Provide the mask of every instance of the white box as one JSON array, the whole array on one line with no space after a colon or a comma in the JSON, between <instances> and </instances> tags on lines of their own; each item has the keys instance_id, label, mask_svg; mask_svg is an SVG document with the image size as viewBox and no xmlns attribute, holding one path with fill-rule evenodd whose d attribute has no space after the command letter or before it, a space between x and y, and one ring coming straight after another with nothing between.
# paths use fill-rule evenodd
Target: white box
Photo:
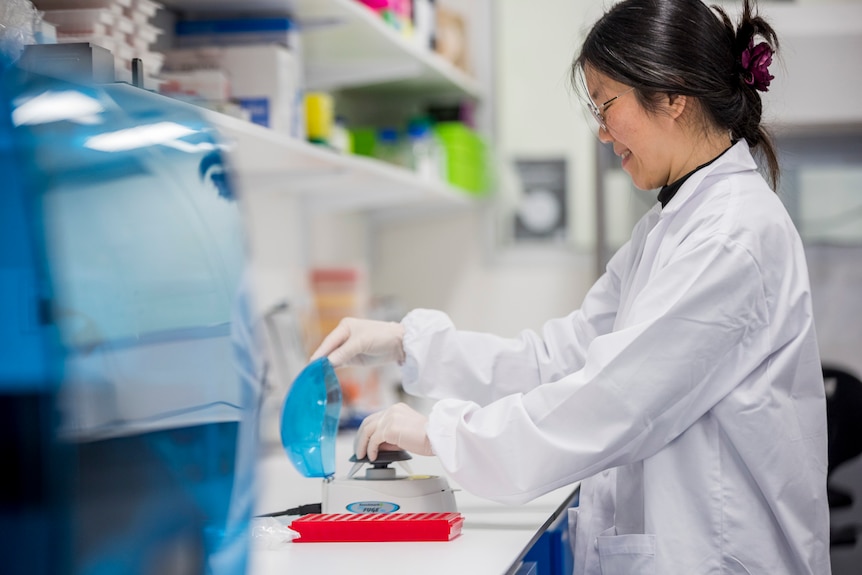
<instances>
[{"instance_id":1,"label":"white box","mask_svg":"<svg viewBox=\"0 0 862 575\"><path fill-rule=\"evenodd\" d=\"M122 8L132 6L132 0L39 0L36 2L38 10L65 10L85 8L87 9L98 8L108 8L115 12L119 7L119 13L122 13Z\"/></svg>"},{"instance_id":2,"label":"white box","mask_svg":"<svg viewBox=\"0 0 862 575\"><path fill-rule=\"evenodd\" d=\"M135 0L133 3L133 8L130 9L143 14L149 17L153 17L157 11L163 7L162 4L148 0Z\"/></svg>"},{"instance_id":3,"label":"white box","mask_svg":"<svg viewBox=\"0 0 862 575\"><path fill-rule=\"evenodd\" d=\"M43 16L44 20L56 26L58 32L69 34L82 34L93 33L95 24L100 24L106 27L114 25L117 15L105 8L97 8L95 9L59 10L49 10L44 12Z\"/></svg>"},{"instance_id":4,"label":"white box","mask_svg":"<svg viewBox=\"0 0 862 575\"><path fill-rule=\"evenodd\" d=\"M302 107L303 101L302 65L295 53L282 45L269 44L177 49L166 53L165 71L182 71L217 68L225 71L229 77L231 89L231 98L251 114L252 121L281 133L303 139L305 135Z\"/></svg>"},{"instance_id":5,"label":"white box","mask_svg":"<svg viewBox=\"0 0 862 575\"><path fill-rule=\"evenodd\" d=\"M173 72L161 72L160 79L175 85L181 93L193 95L208 101L217 102L227 102L230 97L230 87L227 75L224 71L217 69L204 69L191 71ZM165 92L164 88L160 91Z\"/></svg>"}]
</instances>

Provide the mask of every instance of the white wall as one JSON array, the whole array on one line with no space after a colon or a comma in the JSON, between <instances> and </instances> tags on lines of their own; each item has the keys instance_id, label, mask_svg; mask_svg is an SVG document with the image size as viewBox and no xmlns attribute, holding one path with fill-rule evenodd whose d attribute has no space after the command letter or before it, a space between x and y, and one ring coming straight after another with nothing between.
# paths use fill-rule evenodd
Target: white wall
<instances>
[{"instance_id":1,"label":"white wall","mask_svg":"<svg viewBox=\"0 0 862 575\"><path fill-rule=\"evenodd\" d=\"M765 120L777 130L793 132L819 130L826 128L845 130L852 128L858 131L862 125L862 104L859 99L862 86L860 63L862 56L862 0L802 0L797 2L761 2L758 9L776 29L780 44L777 61L773 64L775 79L763 97ZM738 5L738 2L729 2L728 6Z\"/></svg>"},{"instance_id":2,"label":"white wall","mask_svg":"<svg viewBox=\"0 0 862 575\"><path fill-rule=\"evenodd\" d=\"M566 314L578 307L594 278L592 246L594 213L593 194L595 141L584 125L582 114L568 84L569 66L585 25L599 15L602 6L598 1L580 0L493 0L492 45L496 56L490 96L496 111L493 143L498 158L564 156L569 160L569 180L573 195L570 216L573 234L571 246L562 250L558 247L519 249L499 245L491 231L496 223L491 209L460 212L417 220L391 221L376 225L372 237L372 291L377 294L395 294L407 308L428 307L446 310L459 327L510 336L525 328L539 329L545 320Z\"/></svg>"},{"instance_id":3,"label":"white wall","mask_svg":"<svg viewBox=\"0 0 862 575\"><path fill-rule=\"evenodd\" d=\"M512 336L524 328L539 329L546 319L565 314L579 305L591 280L588 276L592 258L570 258L564 262L548 263L490 263L484 252L485 248L482 241L483 214L471 211L419 222L411 221L387 225L378 230L374 244L375 254L372 289L376 294L396 294L406 308L423 307L441 309L449 313L458 327Z\"/></svg>"},{"instance_id":4,"label":"white wall","mask_svg":"<svg viewBox=\"0 0 862 575\"><path fill-rule=\"evenodd\" d=\"M595 228L594 185L595 141L584 126L582 113L568 83L569 64L586 30L612 1L606 0L491 0L493 19L487 26L495 60L490 79L480 66L482 81L489 86L493 124L482 128L494 136L492 143L503 174L514 157L564 156L569 161L570 211L570 238L568 249L511 247L492 231L500 222L499 214L488 210L374 224L359 241L368 250L373 294L397 296L405 307L435 307L449 312L459 327L512 335L522 328L539 328L545 319L565 314L578 306L595 276L593 256ZM784 3L761 3L764 14L776 13L779 35L787 28L791 36L798 34L797 18L786 17ZM797 90L787 91L780 80L768 96L767 109L785 106L786 99L803 97ZM848 65L830 72L845 83L857 65L855 56ZM500 189L505 209L516 190ZM809 2L804 8L820 8L826 10L826 2ZM796 53L794 38L788 42L789 57ZM472 26L471 33L482 34L482 26ZM470 0L473 11L482 1ZM860 0L845 3L853 10ZM794 70L798 64L794 61L784 64ZM608 205L610 213L619 207Z\"/></svg>"},{"instance_id":5,"label":"white wall","mask_svg":"<svg viewBox=\"0 0 862 575\"><path fill-rule=\"evenodd\" d=\"M570 86L570 64L587 30L601 14L605 5L604 0L536 0L529 2L514 0L498 0L497 5L497 89L494 96L498 110L497 127L499 157L504 166L515 157L564 156L568 162L568 178L570 190L570 241L580 249L592 249L595 231L594 172L596 139L587 129L582 108Z\"/></svg>"}]
</instances>

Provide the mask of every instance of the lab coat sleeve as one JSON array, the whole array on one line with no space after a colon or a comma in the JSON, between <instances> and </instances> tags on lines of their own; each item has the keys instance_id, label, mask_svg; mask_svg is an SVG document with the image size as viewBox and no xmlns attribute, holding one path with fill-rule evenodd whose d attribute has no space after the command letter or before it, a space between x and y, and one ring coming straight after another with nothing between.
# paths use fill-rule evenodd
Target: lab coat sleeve
<instances>
[{"instance_id":1,"label":"lab coat sleeve","mask_svg":"<svg viewBox=\"0 0 862 575\"><path fill-rule=\"evenodd\" d=\"M402 370L403 384L407 393L433 398L460 398L484 405L513 393L526 392L545 382L555 381L583 367L589 343L597 336L611 331L619 302L620 284L619 267L629 250L625 245L611 261L606 272L588 292L581 308L565 317L548 321L544 324L541 335L526 329L516 338L504 338L489 334L456 330L450 318L443 312L423 309L413 310L403 319L405 360Z\"/></svg>"},{"instance_id":2,"label":"lab coat sleeve","mask_svg":"<svg viewBox=\"0 0 862 575\"><path fill-rule=\"evenodd\" d=\"M472 402L450 399L437 402L430 415L427 432L434 451L449 474L465 489L485 497L507 503L520 503L607 469L649 457L678 436L735 387L765 357L764 337L767 315L763 284L757 263L745 249L725 237L714 236L656 270L635 299L624 328L593 339L583 368L568 376L540 386L527 393L510 395L484 407Z\"/></svg>"}]
</instances>

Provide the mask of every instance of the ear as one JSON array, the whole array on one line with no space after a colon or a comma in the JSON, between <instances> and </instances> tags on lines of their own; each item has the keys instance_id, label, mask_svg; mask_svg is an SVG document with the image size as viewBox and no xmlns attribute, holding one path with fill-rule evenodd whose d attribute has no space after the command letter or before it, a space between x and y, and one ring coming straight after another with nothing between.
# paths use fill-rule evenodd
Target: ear
<instances>
[{"instance_id":1,"label":"ear","mask_svg":"<svg viewBox=\"0 0 862 575\"><path fill-rule=\"evenodd\" d=\"M667 108L668 113L672 119L676 119L680 117L686 108L687 98L685 95L675 94L667 94L665 103Z\"/></svg>"}]
</instances>

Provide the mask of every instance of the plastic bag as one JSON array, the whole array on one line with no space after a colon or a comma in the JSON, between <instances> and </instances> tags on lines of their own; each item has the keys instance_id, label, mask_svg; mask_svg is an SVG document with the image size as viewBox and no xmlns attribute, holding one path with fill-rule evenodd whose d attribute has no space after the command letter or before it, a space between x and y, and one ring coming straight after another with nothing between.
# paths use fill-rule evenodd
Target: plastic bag
<instances>
[{"instance_id":1,"label":"plastic bag","mask_svg":"<svg viewBox=\"0 0 862 575\"><path fill-rule=\"evenodd\" d=\"M259 549L278 549L289 543L294 539L298 538L300 534L285 525L273 517L259 517L251 519L251 533L252 547Z\"/></svg>"},{"instance_id":2,"label":"plastic bag","mask_svg":"<svg viewBox=\"0 0 862 575\"><path fill-rule=\"evenodd\" d=\"M35 32L41 21L41 14L29 0L4 0L0 5L0 51L13 62L18 60L25 45L35 43Z\"/></svg>"}]
</instances>

